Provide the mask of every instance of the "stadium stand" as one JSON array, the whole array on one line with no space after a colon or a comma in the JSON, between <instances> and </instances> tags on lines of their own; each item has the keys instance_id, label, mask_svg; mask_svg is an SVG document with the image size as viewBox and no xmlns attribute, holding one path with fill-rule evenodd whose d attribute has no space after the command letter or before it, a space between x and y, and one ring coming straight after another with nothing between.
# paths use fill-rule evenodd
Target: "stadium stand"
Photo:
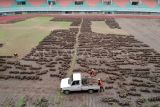
<instances>
[{"instance_id":1,"label":"stadium stand","mask_svg":"<svg viewBox=\"0 0 160 107\"><path fill-rule=\"evenodd\" d=\"M56 1L54 0L47 0L48 5L51 5L49 6L54 5L55 5Z\"/></svg>"},{"instance_id":2,"label":"stadium stand","mask_svg":"<svg viewBox=\"0 0 160 107\"><path fill-rule=\"evenodd\" d=\"M159 3L155 0L141 0L143 4L147 5L148 7L152 8L157 7L155 6Z\"/></svg>"},{"instance_id":3,"label":"stadium stand","mask_svg":"<svg viewBox=\"0 0 160 107\"><path fill-rule=\"evenodd\" d=\"M109 5L113 4L112 3L112 0L102 0L102 3Z\"/></svg>"},{"instance_id":4,"label":"stadium stand","mask_svg":"<svg viewBox=\"0 0 160 107\"><path fill-rule=\"evenodd\" d=\"M28 0L28 4L29 3L34 6L40 6L44 3L46 3L46 0Z\"/></svg>"},{"instance_id":5,"label":"stadium stand","mask_svg":"<svg viewBox=\"0 0 160 107\"><path fill-rule=\"evenodd\" d=\"M0 15L5 15L9 14L28 12L26 13L37 12L55 12L53 13L60 12L64 13L79 12L90 12L105 13L109 14L114 13L127 13L127 14L131 12L144 13L160 13L160 3L159 5L157 1L160 1L160 0L137 0L140 1L136 6L135 4L137 3L131 3L136 1L134 0L0 0ZM23 3L24 2L26 3Z\"/></svg>"},{"instance_id":6,"label":"stadium stand","mask_svg":"<svg viewBox=\"0 0 160 107\"><path fill-rule=\"evenodd\" d=\"M147 5L143 4L142 1L138 0L130 0L130 3L127 3L126 7L129 8L136 9L134 10L140 9L144 11L148 11L146 10L149 9ZM150 9L151 9L151 8L150 7Z\"/></svg>"},{"instance_id":7,"label":"stadium stand","mask_svg":"<svg viewBox=\"0 0 160 107\"><path fill-rule=\"evenodd\" d=\"M26 5L26 0L16 0L16 4L19 5Z\"/></svg>"},{"instance_id":8,"label":"stadium stand","mask_svg":"<svg viewBox=\"0 0 160 107\"><path fill-rule=\"evenodd\" d=\"M10 7L14 2L14 0L0 0L0 7Z\"/></svg>"},{"instance_id":9,"label":"stadium stand","mask_svg":"<svg viewBox=\"0 0 160 107\"><path fill-rule=\"evenodd\" d=\"M160 4L160 0L157 0L158 4L159 6Z\"/></svg>"},{"instance_id":10,"label":"stadium stand","mask_svg":"<svg viewBox=\"0 0 160 107\"><path fill-rule=\"evenodd\" d=\"M115 2L118 6L123 7L128 3L129 3L129 0L112 0L114 4Z\"/></svg>"},{"instance_id":11,"label":"stadium stand","mask_svg":"<svg viewBox=\"0 0 160 107\"><path fill-rule=\"evenodd\" d=\"M60 4L60 5L64 7L69 6L72 2L73 4L74 0L56 0L56 2Z\"/></svg>"},{"instance_id":12,"label":"stadium stand","mask_svg":"<svg viewBox=\"0 0 160 107\"><path fill-rule=\"evenodd\" d=\"M74 3L75 5L79 5L80 7L80 5L84 5L84 0L75 0ZM88 5L88 7L89 7L89 6Z\"/></svg>"},{"instance_id":13,"label":"stadium stand","mask_svg":"<svg viewBox=\"0 0 160 107\"><path fill-rule=\"evenodd\" d=\"M133 5L139 5L140 4L140 0L130 0L132 6Z\"/></svg>"},{"instance_id":14,"label":"stadium stand","mask_svg":"<svg viewBox=\"0 0 160 107\"><path fill-rule=\"evenodd\" d=\"M102 1L100 0L86 0L87 4L90 6L95 6Z\"/></svg>"}]
</instances>

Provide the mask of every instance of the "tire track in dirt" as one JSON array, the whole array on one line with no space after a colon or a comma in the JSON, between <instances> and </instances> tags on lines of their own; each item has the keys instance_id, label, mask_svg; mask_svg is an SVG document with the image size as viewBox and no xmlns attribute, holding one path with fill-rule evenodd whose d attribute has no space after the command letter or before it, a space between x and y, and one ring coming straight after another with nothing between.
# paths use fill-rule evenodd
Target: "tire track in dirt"
<instances>
[{"instance_id":1,"label":"tire track in dirt","mask_svg":"<svg viewBox=\"0 0 160 107\"><path fill-rule=\"evenodd\" d=\"M79 35L81 34L81 28L83 21L83 19L81 19L81 23L79 27L78 26L79 29L77 34L76 35L76 42L74 46L74 53L71 55L73 55L72 58L70 65L70 67L68 71L67 72L67 77L71 76L73 72L76 62L77 58L77 51L79 43L78 42ZM65 96L63 95L59 89L60 88L57 88L55 98L54 96L55 101L54 99L54 104L55 104L59 107L63 107L64 105L64 100Z\"/></svg>"},{"instance_id":2,"label":"tire track in dirt","mask_svg":"<svg viewBox=\"0 0 160 107\"><path fill-rule=\"evenodd\" d=\"M83 17L81 20L81 23L79 27L77 28L79 28L78 32L76 36L76 42L74 46L74 51L71 62L70 67L67 73L67 77L71 76L73 72L76 62L77 58L77 51L79 43L78 44L78 39L81 32L81 30L80 32L83 21Z\"/></svg>"}]
</instances>

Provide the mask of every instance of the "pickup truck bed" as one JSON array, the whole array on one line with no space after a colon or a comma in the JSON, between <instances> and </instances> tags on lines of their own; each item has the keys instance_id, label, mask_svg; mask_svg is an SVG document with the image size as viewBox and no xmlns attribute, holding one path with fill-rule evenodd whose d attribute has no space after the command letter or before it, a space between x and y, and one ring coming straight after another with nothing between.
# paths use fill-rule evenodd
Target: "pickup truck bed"
<instances>
[{"instance_id":1,"label":"pickup truck bed","mask_svg":"<svg viewBox=\"0 0 160 107\"><path fill-rule=\"evenodd\" d=\"M82 84L83 86L94 85L98 85L97 80L93 78L82 78Z\"/></svg>"}]
</instances>

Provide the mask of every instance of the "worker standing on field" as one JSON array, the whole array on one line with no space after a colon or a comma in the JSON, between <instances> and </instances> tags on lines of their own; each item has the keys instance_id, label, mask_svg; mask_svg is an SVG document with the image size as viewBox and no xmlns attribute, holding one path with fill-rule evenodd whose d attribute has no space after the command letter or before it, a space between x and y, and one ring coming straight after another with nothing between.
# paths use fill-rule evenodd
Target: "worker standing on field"
<instances>
[{"instance_id":1,"label":"worker standing on field","mask_svg":"<svg viewBox=\"0 0 160 107\"><path fill-rule=\"evenodd\" d=\"M92 68L90 72L89 72L91 77L97 76L96 75L96 71L93 69Z\"/></svg>"},{"instance_id":2,"label":"worker standing on field","mask_svg":"<svg viewBox=\"0 0 160 107\"><path fill-rule=\"evenodd\" d=\"M98 84L100 87L100 92L104 92L104 85L102 80L100 79L98 79Z\"/></svg>"}]
</instances>

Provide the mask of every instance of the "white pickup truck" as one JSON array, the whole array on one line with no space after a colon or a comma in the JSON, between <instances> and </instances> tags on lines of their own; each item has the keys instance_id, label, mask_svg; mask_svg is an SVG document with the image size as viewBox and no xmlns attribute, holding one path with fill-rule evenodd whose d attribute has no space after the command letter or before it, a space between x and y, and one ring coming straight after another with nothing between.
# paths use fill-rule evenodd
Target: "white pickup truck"
<instances>
[{"instance_id":1,"label":"white pickup truck","mask_svg":"<svg viewBox=\"0 0 160 107\"><path fill-rule=\"evenodd\" d=\"M61 90L64 94L68 94L73 91L88 91L89 93L93 93L94 91L98 91L100 90L100 86L98 86L97 82L99 82L95 79L86 77L84 78L82 78L81 73L73 73L73 75L69 78L65 78L61 80L61 82L60 86Z\"/></svg>"}]
</instances>

